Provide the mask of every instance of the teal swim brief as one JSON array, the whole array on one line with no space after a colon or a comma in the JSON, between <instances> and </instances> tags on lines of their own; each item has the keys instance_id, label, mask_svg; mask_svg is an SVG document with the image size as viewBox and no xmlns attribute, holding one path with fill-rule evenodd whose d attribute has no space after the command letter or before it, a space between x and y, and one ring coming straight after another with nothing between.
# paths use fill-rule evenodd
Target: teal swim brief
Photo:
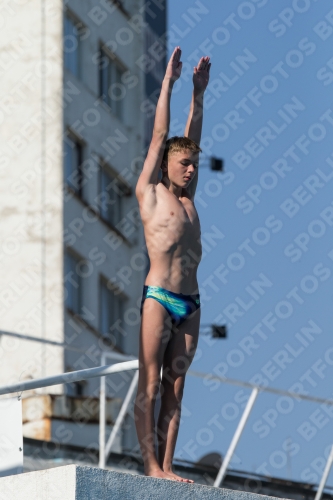
<instances>
[{"instance_id":1,"label":"teal swim brief","mask_svg":"<svg viewBox=\"0 0 333 500\"><path fill-rule=\"evenodd\" d=\"M143 304L146 298L153 298L165 308L172 318L172 323L179 325L184 321L195 311L200 307L200 294L191 295L187 295L172 292L161 287L145 285L143 289L143 294L141 303L140 314L142 315Z\"/></svg>"}]
</instances>

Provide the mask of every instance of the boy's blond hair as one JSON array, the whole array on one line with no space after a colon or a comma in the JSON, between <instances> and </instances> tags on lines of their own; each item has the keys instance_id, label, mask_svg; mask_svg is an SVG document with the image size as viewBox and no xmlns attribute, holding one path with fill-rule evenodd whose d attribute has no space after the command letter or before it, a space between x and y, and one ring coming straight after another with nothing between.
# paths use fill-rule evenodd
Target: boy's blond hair
<instances>
[{"instance_id":1,"label":"boy's blond hair","mask_svg":"<svg viewBox=\"0 0 333 500\"><path fill-rule=\"evenodd\" d=\"M187 137L174 136L174 137L169 138L166 142L165 148L163 156L163 161L167 162L169 155L173 153L180 152L185 150L189 150L195 153L198 153L202 151L195 141L192 140Z\"/></svg>"}]
</instances>

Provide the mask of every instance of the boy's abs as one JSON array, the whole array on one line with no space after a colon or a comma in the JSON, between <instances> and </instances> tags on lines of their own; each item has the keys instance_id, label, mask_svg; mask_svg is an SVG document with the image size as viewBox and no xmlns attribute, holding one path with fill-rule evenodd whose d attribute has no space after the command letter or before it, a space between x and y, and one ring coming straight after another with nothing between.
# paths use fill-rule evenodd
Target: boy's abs
<instances>
[{"instance_id":1,"label":"boy's abs","mask_svg":"<svg viewBox=\"0 0 333 500\"><path fill-rule=\"evenodd\" d=\"M197 264L194 264L194 267L190 268L187 266L179 266L173 262L169 268L162 262L151 261L151 266L145 281L145 285L162 287L175 293L181 293L187 295L199 293L197 278Z\"/></svg>"},{"instance_id":2,"label":"boy's abs","mask_svg":"<svg viewBox=\"0 0 333 500\"><path fill-rule=\"evenodd\" d=\"M167 199L168 203L163 203L163 199L155 208L150 218L143 219L147 247L150 260L150 269L145 281L146 285L163 287L176 293L191 294L197 293L198 288L197 277L197 270L202 254L200 235L201 235L199 218L193 203L189 200L185 200L184 204L171 194L172 198Z\"/></svg>"}]
</instances>

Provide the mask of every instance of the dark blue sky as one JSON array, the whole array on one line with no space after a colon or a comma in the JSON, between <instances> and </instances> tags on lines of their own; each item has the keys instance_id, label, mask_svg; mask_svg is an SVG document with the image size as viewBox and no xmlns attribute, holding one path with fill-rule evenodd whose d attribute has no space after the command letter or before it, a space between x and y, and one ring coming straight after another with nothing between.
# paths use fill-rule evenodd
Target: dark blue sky
<instances>
[{"instance_id":1,"label":"dark blue sky","mask_svg":"<svg viewBox=\"0 0 333 500\"><path fill-rule=\"evenodd\" d=\"M202 324L220 323L228 325L228 339L215 340L202 336L192 369L287 390L303 391L311 395L333 399L332 285L333 277L333 57L331 49L333 41L333 4L328 0L237 1L230 3L186 0L181 3L169 2L170 53L176 44L182 47L183 76L175 88L172 100L172 135L179 134L185 125L192 88L190 74L199 56L210 55L212 64L210 84L206 94L202 147L205 153L202 157L196 203L200 218L205 252L199 270L199 284L202 297ZM253 471L310 482L319 482L329 443L333 443L333 408L260 393L232 464L236 469ZM183 420L175 456L194 461L212 450L225 454L250 391L188 377L185 394ZM207 167L210 155L224 158L224 173L213 172ZM333 470L327 483L333 485Z\"/></svg>"}]
</instances>

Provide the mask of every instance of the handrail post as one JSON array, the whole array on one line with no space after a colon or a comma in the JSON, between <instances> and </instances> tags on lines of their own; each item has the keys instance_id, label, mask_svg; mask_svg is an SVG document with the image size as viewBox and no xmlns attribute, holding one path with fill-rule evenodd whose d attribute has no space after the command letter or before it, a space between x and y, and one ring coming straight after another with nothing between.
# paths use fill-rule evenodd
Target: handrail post
<instances>
[{"instance_id":1,"label":"handrail post","mask_svg":"<svg viewBox=\"0 0 333 500\"><path fill-rule=\"evenodd\" d=\"M105 375L100 378L100 393L99 397L100 401L99 409L100 407L99 416L99 468L105 468L105 440L106 418L106 384ZM101 364L102 366L106 363L104 351L102 352L101 359Z\"/></svg>"},{"instance_id":2,"label":"handrail post","mask_svg":"<svg viewBox=\"0 0 333 500\"><path fill-rule=\"evenodd\" d=\"M220 487L226 474L226 472L233 454L240 438L249 416L259 392L258 387L254 387L252 391L248 401L238 425L230 445L214 483L214 487Z\"/></svg>"},{"instance_id":3,"label":"handrail post","mask_svg":"<svg viewBox=\"0 0 333 500\"><path fill-rule=\"evenodd\" d=\"M315 500L320 500L327 480L333 461L333 444L332 446L326 464L320 483L315 497Z\"/></svg>"},{"instance_id":4,"label":"handrail post","mask_svg":"<svg viewBox=\"0 0 333 500\"><path fill-rule=\"evenodd\" d=\"M125 398L112 430L105 448L105 460L106 462L110 453L112 446L117 435L121 427L126 415L128 407L130 404L135 390L137 386L139 374L139 370L136 370L129 388Z\"/></svg>"}]
</instances>

